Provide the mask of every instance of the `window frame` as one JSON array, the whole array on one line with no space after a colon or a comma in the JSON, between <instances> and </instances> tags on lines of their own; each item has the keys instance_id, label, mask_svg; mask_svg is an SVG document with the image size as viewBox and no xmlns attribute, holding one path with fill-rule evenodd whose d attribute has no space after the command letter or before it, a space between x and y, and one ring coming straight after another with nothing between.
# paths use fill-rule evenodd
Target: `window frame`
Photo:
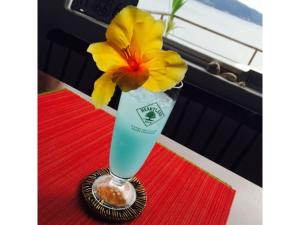
<instances>
[{"instance_id":1,"label":"window frame","mask_svg":"<svg viewBox=\"0 0 300 225\"><path fill-rule=\"evenodd\" d=\"M207 67L207 64L212 61L216 61L220 64L222 72L229 72L233 73L237 75L239 81L245 82L246 86L242 87L236 83L231 82L219 76L215 76L211 74L215 79L219 79L229 84L243 89L246 91L258 96L262 97L262 72L247 65L235 66L229 63L222 61L222 59L217 59L202 52L198 51L180 43L173 40L165 36L164 39L164 48L174 50L180 54L187 62L191 66L198 69L202 70ZM234 42L253 49L254 51L250 59L248 65L252 62L257 52L263 52L262 50L253 46L218 32L208 28L195 23L179 16L175 15L174 18L176 18L192 24L198 27L206 30L215 34L223 37ZM84 18L105 28L109 25L88 15L81 11L72 9L72 4L74 0L65 0L65 9L74 14ZM160 15L161 19L165 16L169 16L169 13L154 11L143 9L152 14Z\"/></svg>"}]
</instances>

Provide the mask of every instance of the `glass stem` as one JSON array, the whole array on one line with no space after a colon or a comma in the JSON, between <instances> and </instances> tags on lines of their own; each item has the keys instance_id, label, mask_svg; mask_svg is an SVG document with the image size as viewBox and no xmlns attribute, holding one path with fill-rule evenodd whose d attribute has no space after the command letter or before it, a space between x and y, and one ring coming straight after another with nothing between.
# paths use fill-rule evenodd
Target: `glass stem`
<instances>
[{"instance_id":1,"label":"glass stem","mask_svg":"<svg viewBox=\"0 0 300 225\"><path fill-rule=\"evenodd\" d=\"M128 179L123 179L118 177L115 175L111 173L110 173L113 179L112 178L112 183L117 186L123 186L125 182L126 184L127 180Z\"/></svg>"}]
</instances>

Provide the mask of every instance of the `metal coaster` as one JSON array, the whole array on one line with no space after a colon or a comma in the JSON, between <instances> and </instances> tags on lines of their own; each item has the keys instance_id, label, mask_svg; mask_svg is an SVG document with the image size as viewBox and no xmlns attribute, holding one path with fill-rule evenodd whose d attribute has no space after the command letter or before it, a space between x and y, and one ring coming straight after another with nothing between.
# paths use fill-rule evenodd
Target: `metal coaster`
<instances>
[{"instance_id":1,"label":"metal coaster","mask_svg":"<svg viewBox=\"0 0 300 225\"><path fill-rule=\"evenodd\" d=\"M126 209L119 210L115 210L104 207L99 202L95 197L92 192L92 186L95 180L100 176L104 175L109 174L109 169L101 169L96 171L90 175L83 181L81 191L85 201L94 212L102 218L110 222L124 222L132 220L139 216L142 212L145 207L146 203L146 194L144 188L140 182L136 177L132 178L130 182L134 187L136 191L136 200L132 206Z\"/></svg>"}]
</instances>

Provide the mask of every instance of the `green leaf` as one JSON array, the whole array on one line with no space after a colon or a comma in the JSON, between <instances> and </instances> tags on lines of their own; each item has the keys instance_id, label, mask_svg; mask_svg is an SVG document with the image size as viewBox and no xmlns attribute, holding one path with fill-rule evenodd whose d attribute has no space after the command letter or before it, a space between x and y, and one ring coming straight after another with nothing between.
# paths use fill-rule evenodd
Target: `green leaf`
<instances>
[{"instance_id":1,"label":"green leaf","mask_svg":"<svg viewBox=\"0 0 300 225\"><path fill-rule=\"evenodd\" d=\"M171 14L173 14L173 15L184 5L186 1L182 0L173 0L172 5L172 10Z\"/></svg>"},{"instance_id":2,"label":"green leaf","mask_svg":"<svg viewBox=\"0 0 300 225\"><path fill-rule=\"evenodd\" d=\"M173 20L174 20L175 13L185 4L187 0L173 0L172 3L172 7L170 15L167 23L166 24L166 30L165 34L168 35L169 32L175 28L175 24Z\"/></svg>"}]
</instances>

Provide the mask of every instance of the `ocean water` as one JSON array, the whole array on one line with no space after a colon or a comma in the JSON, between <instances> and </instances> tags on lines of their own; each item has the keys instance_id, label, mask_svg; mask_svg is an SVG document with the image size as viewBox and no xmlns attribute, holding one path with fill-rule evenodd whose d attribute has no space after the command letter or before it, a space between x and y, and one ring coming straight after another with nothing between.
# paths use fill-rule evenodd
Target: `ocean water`
<instances>
[{"instance_id":1,"label":"ocean water","mask_svg":"<svg viewBox=\"0 0 300 225\"><path fill-rule=\"evenodd\" d=\"M195 0L187 0L186 4L178 11L177 15L209 28L256 47L262 49L262 26L249 22L201 3ZM252 55L254 50L248 48L241 45L225 39L216 35L179 20L174 20L177 27L169 37L170 38L197 50L234 65L243 64L241 65L247 64ZM148 0L140 0L138 6L144 9L159 11L169 12L170 6L170 0L162 0L158 1ZM258 52L251 65L253 67L260 70L262 67L262 54Z\"/></svg>"},{"instance_id":2,"label":"ocean water","mask_svg":"<svg viewBox=\"0 0 300 225\"><path fill-rule=\"evenodd\" d=\"M139 89L128 92L123 92L120 101L117 113L117 118L115 124L111 148L110 151L110 159L109 166L113 174L123 178L129 178L135 175L142 165L149 154L162 130L174 106L175 102L168 96L164 93L151 93L140 87Z\"/></svg>"}]
</instances>

